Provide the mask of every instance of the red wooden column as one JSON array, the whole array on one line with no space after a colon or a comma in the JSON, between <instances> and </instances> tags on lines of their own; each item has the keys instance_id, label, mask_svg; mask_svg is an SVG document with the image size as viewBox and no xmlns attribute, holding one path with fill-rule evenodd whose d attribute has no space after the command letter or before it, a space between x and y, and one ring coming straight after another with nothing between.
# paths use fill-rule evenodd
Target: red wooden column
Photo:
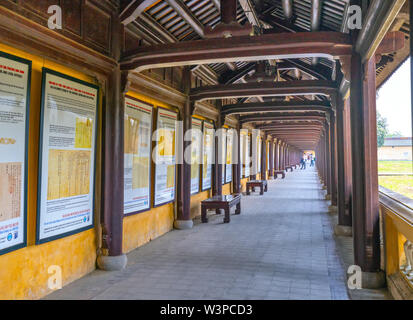
<instances>
[{"instance_id":1,"label":"red wooden column","mask_svg":"<svg viewBox=\"0 0 413 320\"><path fill-rule=\"evenodd\" d=\"M269 179L273 177L274 175L274 142L272 139L269 144Z\"/></svg>"},{"instance_id":2,"label":"red wooden column","mask_svg":"<svg viewBox=\"0 0 413 320\"><path fill-rule=\"evenodd\" d=\"M103 160L102 173L102 193L103 197L102 204L102 249L97 258L97 264L100 269L110 271L123 269L127 263L127 258L123 251L123 227L124 205L124 95L124 91L127 91L126 82L122 82L122 75L119 65L113 71L110 77L106 88L107 98L103 106L103 145L102 156ZM118 18L114 20L112 26L112 38L113 58L118 62L121 54L120 48L121 48L123 29Z\"/></svg>"},{"instance_id":3,"label":"red wooden column","mask_svg":"<svg viewBox=\"0 0 413 320\"><path fill-rule=\"evenodd\" d=\"M337 160L336 153L336 115L333 110L330 115L330 160L330 168L331 182L330 180L331 186L331 205L329 208L329 212L337 212L337 183L336 158Z\"/></svg>"},{"instance_id":4,"label":"red wooden column","mask_svg":"<svg viewBox=\"0 0 413 320\"><path fill-rule=\"evenodd\" d=\"M280 166L279 170L282 171L285 169L284 166L284 144L285 143L281 142L280 147Z\"/></svg>"},{"instance_id":5,"label":"red wooden column","mask_svg":"<svg viewBox=\"0 0 413 320\"><path fill-rule=\"evenodd\" d=\"M323 189L326 189L326 164L325 145L326 147L325 140L325 134L326 136L325 127L323 133L323 134L320 140L320 154L319 158L320 162L320 173L323 186Z\"/></svg>"},{"instance_id":6,"label":"red wooden column","mask_svg":"<svg viewBox=\"0 0 413 320\"><path fill-rule=\"evenodd\" d=\"M336 121L337 131L337 160L338 198L337 202L338 216L338 223L335 227L335 234L339 236L352 236L352 223L351 210L349 210L349 206L351 189L351 184L349 189L348 185L351 181L348 176L349 172L348 164L349 152L347 144L350 144L349 139L350 137L345 134L349 132L346 130L345 107L345 102L340 94L337 98L336 109L337 123Z\"/></svg>"},{"instance_id":7,"label":"red wooden column","mask_svg":"<svg viewBox=\"0 0 413 320\"><path fill-rule=\"evenodd\" d=\"M279 171L279 143L278 139L275 139L275 143L274 148L275 148L274 157L274 167L275 171Z\"/></svg>"},{"instance_id":8,"label":"red wooden column","mask_svg":"<svg viewBox=\"0 0 413 320\"><path fill-rule=\"evenodd\" d=\"M327 191L326 200L331 200L331 156L330 143L331 119L326 125L325 146L325 151L326 171L326 189Z\"/></svg>"},{"instance_id":9,"label":"red wooden column","mask_svg":"<svg viewBox=\"0 0 413 320\"><path fill-rule=\"evenodd\" d=\"M385 278L384 273L380 271L380 254L379 221L377 142L376 115L376 80L375 59L374 55L363 67L359 54L353 54L351 66L351 125L352 133L353 191L352 199L353 217L353 228L355 264L361 267L363 272L362 283L363 288L375 288L383 286Z\"/></svg>"},{"instance_id":10,"label":"red wooden column","mask_svg":"<svg viewBox=\"0 0 413 320\"><path fill-rule=\"evenodd\" d=\"M286 152L285 157L286 161L285 159L286 166L289 166L290 164L290 146L287 147L287 152Z\"/></svg>"},{"instance_id":11,"label":"red wooden column","mask_svg":"<svg viewBox=\"0 0 413 320\"><path fill-rule=\"evenodd\" d=\"M177 195L177 217L174 223L174 228L182 230L193 228L193 222L190 216L190 204L191 170L191 165L184 160L182 164L178 164ZM186 132L192 128L192 108L194 102L190 101L189 94L191 87L191 72L189 67L184 67L182 77L182 81L184 89L184 92L187 96L182 113L183 127L183 137ZM186 149L191 147L191 141L185 141L182 136L180 139L183 139L183 150L179 150L182 152L182 159L184 159L183 155Z\"/></svg>"},{"instance_id":12,"label":"red wooden column","mask_svg":"<svg viewBox=\"0 0 413 320\"><path fill-rule=\"evenodd\" d=\"M266 142L267 137L268 136L264 135L262 140L261 155L261 180L266 180L267 178L266 174L267 174L266 162L267 156L267 140Z\"/></svg>"}]
</instances>

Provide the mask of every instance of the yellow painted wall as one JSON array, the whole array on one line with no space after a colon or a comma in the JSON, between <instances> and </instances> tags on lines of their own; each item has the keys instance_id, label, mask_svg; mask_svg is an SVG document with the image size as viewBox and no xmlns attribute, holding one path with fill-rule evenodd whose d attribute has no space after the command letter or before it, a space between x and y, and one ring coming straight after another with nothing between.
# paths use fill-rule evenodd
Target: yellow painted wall
<instances>
[{"instance_id":1,"label":"yellow painted wall","mask_svg":"<svg viewBox=\"0 0 413 320\"><path fill-rule=\"evenodd\" d=\"M229 183L222 186L222 194L224 195L228 195L232 193L232 183Z\"/></svg>"},{"instance_id":2,"label":"yellow painted wall","mask_svg":"<svg viewBox=\"0 0 413 320\"><path fill-rule=\"evenodd\" d=\"M191 209L191 217L192 219L197 216L200 216L201 214L201 201L202 201L211 197L212 195L212 189L207 191L201 192L192 196L191 199L191 205L190 203Z\"/></svg>"},{"instance_id":3,"label":"yellow painted wall","mask_svg":"<svg viewBox=\"0 0 413 320\"><path fill-rule=\"evenodd\" d=\"M172 230L174 218L174 207L173 202L160 207L154 208L148 211L130 216L124 218L123 227L123 252L127 253Z\"/></svg>"},{"instance_id":4,"label":"yellow painted wall","mask_svg":"<svg viewBox=\"0 0 413 320\"><path fill-rule=\"evenodd\" d=\"M246 192L246 184L249 180L249 178L243 178L245 179L241 179L241 192Z\"/></svg>"},{"instance_id":5,"label":"yellow painted wall","mask_svg":"<svg viewBox=\"0 0 413 320\"><path fill-rule=\"evenodd\" d=\"M40 115L40 103L41 89L42 67L46 67L92 83L94 80L74 70L56 64L43 58L25 53L0 43L0 50L32 61L32 72L29 127L28 200L27 224L28 228L28 247L0 256L0 299L37 299L51 292L48 288L48 266L56 265L62 268L63 286L87 274L95 269L96 253L97 248L96 231L93 229L74 235L40 245L35 245L38 169L38 150Z\"/></svg>"}]
</instances>

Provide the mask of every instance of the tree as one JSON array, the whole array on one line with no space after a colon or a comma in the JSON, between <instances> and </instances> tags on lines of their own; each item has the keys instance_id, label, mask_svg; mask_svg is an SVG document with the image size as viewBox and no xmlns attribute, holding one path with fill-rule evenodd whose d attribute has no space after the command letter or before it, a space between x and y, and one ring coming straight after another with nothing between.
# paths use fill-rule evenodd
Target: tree
<instances>
[{"instance_id":1,"label":"tree","mask_svg":"<svg viewBox=\"0 0 413 320\"><path fill-rule=\"evenodd\" d=\"M377 141L378 147L379 147L383 146L385 139L388 133L388 127L387 129L388 124L387 123L387 119L381 116L379 112L377 112Z\"/></svg>"},{"instance_id":2,"label":"tree","mask_svg":"<svg viewBox=\"0 0 413 320\"><path fill-rule=\"evenodd\" d=\"M403 136L401 132L397 131L394 132L390 133L389 132L386 136L386 138L398 137L402 137Z\"/></svg>"}]
</instances>

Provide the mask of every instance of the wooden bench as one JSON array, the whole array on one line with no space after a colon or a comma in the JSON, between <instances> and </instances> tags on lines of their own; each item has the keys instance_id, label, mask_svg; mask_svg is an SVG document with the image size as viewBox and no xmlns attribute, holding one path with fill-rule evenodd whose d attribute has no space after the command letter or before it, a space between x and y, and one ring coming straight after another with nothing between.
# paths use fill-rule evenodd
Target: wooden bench
<instances>
[{"instance_id":1,"label":"wooden bench","mask_svg":"<svg viewBox=\"0 0 413 320\"><path fill-rule=\"evenodd\" d=\"M268 184L266 180L251 180L253 181L248 181L246 184L246 194L250 196L250 192L251 188L254 192L255 191L255 187L260 187L260 195L263 195L265 190L266 193L268 190Z\"/></svg>"},{"instance_id":2,"label":"wooden bench","mask_svg":"<svg viewBox=\"0 0 413 320\"><path fill-rule=\"evenodd\" d=\"M282 175L282 179L286 178L285 177L285 172L283 171L275 171L275 173L274 178L278 178L278 175L281 174Z\"/></svg>"},{"instance_id":3,"label":"wooden bench","mask_svg":"<svg viewBox=\"0 0 413 320\"><path fill-rule=\"evenodd\" d=\"M293 171L293 166L286 166L285 169L287 173L288 171L289 169L292 173Z\"/></svg>"},{"instance_id":4,"label":"wooden bench","mask_svg":"<svg viewBox=\"0 0 413 320\"><path fill-rule=\"evenodd\" d=\"M218 195L208 199L201 201L201 219L202 223L208 223L207 210L210 209L215 209L217 214L221 214L220 209L224 209L225 212L224 223L230 223L230 208L236 206L235 214L241 214L241 194L233 194L231 195L224 195L220 196Z\"/></svg>"}]
</instances>

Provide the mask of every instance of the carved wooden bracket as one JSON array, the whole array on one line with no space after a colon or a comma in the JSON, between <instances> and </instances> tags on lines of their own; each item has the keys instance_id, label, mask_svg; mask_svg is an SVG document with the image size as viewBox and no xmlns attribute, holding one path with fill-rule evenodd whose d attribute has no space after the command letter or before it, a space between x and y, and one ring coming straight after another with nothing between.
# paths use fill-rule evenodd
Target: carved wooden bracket
<instances>
[{"instance_id":1,"label":"carved wooden bracket","mask_svg":"<svg viewBox=\"0 0 413 320\"><path fill-rule=\"evenodd\" d=\"M131 81L129 77L130 72L128 71L122 71L121 74L121 93L126 94L129 90L131 85Z\"/></svg>"},{"instance_id":2,"label":"carved wooden bracket","mask_svg":"<svg viewBox=\"0 0 413 320\"><path fill-rule=\"evenodd\" d=\"M352 80L351 79L351 56L340 56L339 60L341 64L341 69L345 79L348 81Z\"/></svg>"},{"instance_id":3,"label":"carved wooden bracket","mask_svg":"<svg viewBox=\"0 0 413 320\"><path fill-rule=\"evenodd\" d=\"M216 38L228 38L236 36L250 36L254 35L255 31L252 25L248 22L241 26L238 22L231 22L227 24L221 23L212 28L210 26L206 27L204 32L205 38L209 39Z\"/></svg>"}]
</instances>

